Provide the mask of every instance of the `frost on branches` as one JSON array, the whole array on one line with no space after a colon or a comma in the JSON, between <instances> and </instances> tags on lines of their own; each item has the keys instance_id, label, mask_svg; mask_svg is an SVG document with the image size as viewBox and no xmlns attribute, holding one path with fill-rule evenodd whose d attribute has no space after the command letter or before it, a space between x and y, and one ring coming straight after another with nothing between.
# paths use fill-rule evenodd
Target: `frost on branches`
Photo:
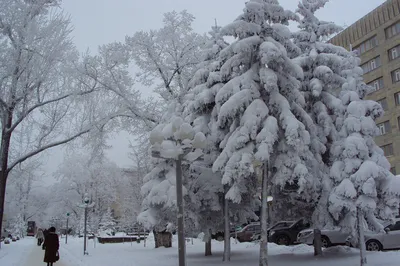
<instances>
[{"instance_id":1,"label":"frost on branches","mask_svg":"<svg viewBox=\"0 0 400 266\"><path fill-rule=\"evenodd\" d=\"M181 117L172 116L171 122L158 125L150 134L150 141L152 145L152 152L153 156L158 157L153 170L144 177L144 184L141 191L145 197L142 206L143 210L138 217L138 221L143 224L146 228L155 228L159 230L164 230L167 224L175 222L176 218L176 179L175 160L182 159L183 161L192 162L202 156L202 149L205 142L205 138L204 134L200 132L196 133L190 124L185 123ZM183 195L187 194L187 190L184 186Z\"/></svg>"},{"instance_id":2,"label":"frost on branches","mask_svg":"<svg viewBox=\"0 0 400 266\"><path fill-rule=\"evenodd\" d=\"M15 219L14 224L12 230L13 230L12 235L15 236L24 237L26 233L27 229L27 225L25 219L24 221L23 215L20 214L19 213Z\"/></svg>"},{"instance_id":3,"label":"frost on branches","mask_svg":"<svg viewBox=\"0 0 400 266\"><path fill-rule=\"evenodd\" d=\"M342 126L339 133L341 138L333 144L332 155L336 160L331 169L330 174L334 187L329 197L328 210L334 218L341 226L354 234L357 228L357 210L368 229L376 231L384 230L381 220L391 220L398 214L400 195L400 180L394 177L390 170L390 165L383 152L374 142L374 137L378 135L378 130L374 121L383 114L383 109L377 102L363 99L369 88L362 82L362 69L358 67L359 59L354 57L349 59L347 63L353 66L353 69L343 70L347 81L342 85L341 100L346 109Z\"/></svg>"},{"instance_id":4,"label":"frost on branches","mask_svg":"<svg viewBox=\"0 0 400 266\"><path fill-rule=\"evenodd\" d=\"M247 1L244 13L232 23L223 28L222 32L226 35L235 37L237 40L222 51L220 57L222 64L219 74L224 85L217 93L215 100L218 113L217 125L224 133L224 138L220 145L223 150L213 165L213 170L223 172L222 183L230 188L226 197L234 203L242 203L248 201L248 210L254 210L257 181L253 165L257 161L263 163L269 162L274 171L271 179L276 188L283 189L289 184L299 184L299 192L306 188L312 176L308 167L308 161L313 157L308 148L310 141L310 136L300 118L304 112L305 100L300 91L303 72L300 66L294 63L292 58L299 55L300 51L290 40L291 34L287 26L288 20L297 20L297 16L291 12L284 10L275 0L263 1Z\"/></svg>"}]
</instances>

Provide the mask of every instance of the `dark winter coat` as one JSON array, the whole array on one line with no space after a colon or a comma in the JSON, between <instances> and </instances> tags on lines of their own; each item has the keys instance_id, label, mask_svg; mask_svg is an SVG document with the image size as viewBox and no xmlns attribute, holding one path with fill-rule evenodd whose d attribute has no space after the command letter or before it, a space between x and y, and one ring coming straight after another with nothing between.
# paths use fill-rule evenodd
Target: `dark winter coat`
<instances>
[{"instance_id":1,"label":"dark winter coat","mask_svg":"<svg viewBox=\"0 0 400 266\"><path fill-rule=\"evenodd\" d=\"M45 249L45 251L44 262L48 263L49 262L56 262L56 255L59 249L59 239L57 234L53 233L49 233L46 237L45 235L45 240L43 244L43 246Z\"/></svg>"}]
</instances>

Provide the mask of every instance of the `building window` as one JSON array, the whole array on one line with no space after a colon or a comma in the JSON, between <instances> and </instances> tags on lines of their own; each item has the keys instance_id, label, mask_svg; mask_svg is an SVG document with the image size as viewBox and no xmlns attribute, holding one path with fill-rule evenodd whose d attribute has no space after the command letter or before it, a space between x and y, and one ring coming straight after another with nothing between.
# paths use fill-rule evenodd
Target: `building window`
<instances>
[{"instance_id":1,"label":"building window","mask_svg":"<svg viewBox=\"0 0 400 266\"><path fill-rule=\"evenodd\" d=\"M390 38L399 34L400 32L400 21L392 25L385 29L386 38Z\"/></svg>"},{"instance_id":2,"label":"building window","mask_svg":"<svg viewBox=\"0 0 400 266\"><path fill-rule=\"evenodd\" d=\"M398 92L394 94L395 100L396 105L400 105L400 92Z\"/></svg>"},{"instance_id":3,"label":"building window","mask_svg":"<svg viewBox=\"0 0 400 266\"><path fill-rule=\"evenodd\" d=\"M383 110L387 111L388 110L388 106L386 98L383 98L383 99L376 101L382 106Z\"/></svg>"},{"instance_id":4,"label":"building window","mask_svg":"<svg viewBox=\"0 0 400 266\"><path fill-rule=\"evenodd\" d=\"M381 63L380 56L377 57L367 62L362 65L361 64L361 68L363 69L364 74L365 74L372 71L381 66Z\"/></svg>"},{"instance_id":5,"label":"building window","mask_svg":"<svg viewBox=\"0 0 400 266\"><path fill-rule=\"evenodd\" d=\"M389 50L388 52L389 60L393 60L399 57L400 55L400 45L397 46L390 49Z\"/></svg>"},{"instance_id":6,"label":"building window","mask_svg":"<svg viewBox=\"0 0 400 266\"><path fill-rule=\"evenodd\" d=\"M381 148L383 151L385 156L392 156L393 154L393 146L392 144L388 144L388 145L381 146Z\"/></svg>"},{"instance_id":7,"label":"building window","mask_svg":"<svg viewBox=\"0 0 400 266\"><path fill-rule=\"evenodd\" d=\"M356 52L359 56L360 55L370 50L378 45L378 40L376 36L373 36L373 37L366 41L362 43L358 46L353 49L354 50L356 50Z\"/></svg>"},{"instance_id":8,"label":"building window","mask_svg":"<svg viewBox=\"0 0 400 266\"><path fill-rule=\"evenodd\" d=\"M372 81L369 83L368 84L368 85L373 87L374 89L374 91L376 91L384 88L383 78L381 77L377 79Z\"/></svg>"},{"instance_id":9,"label":"building window","mask_svg":"<svg viewBox=\"0 0 400 266\"><path fill-rule=\"evenodd\" d=\"M400 69L397 69L391 72L392 80L393 83L396 83L400 81Z\"/></svg>"},{"instance_id":10,"label":"building window","mask_svg":"<svg viewBox=\"0 0 400 266\"><path fill-rule=\"evenodd\" d=\"M377 124L378 129L379 127L380 135L384 135L391 132L391 126L389 121L385 121L385 122Z\"/></svg>"},{"instance_id":11,"label":"building window","mask_svg":"<svg viewBox=\"0 0 400 266\"><path fill-rule=\"evenodd\" d=\"M394 167L393 166L390 170L390 172L394 175L396 175L396 168Z\"/></svg>"}]
</instances>

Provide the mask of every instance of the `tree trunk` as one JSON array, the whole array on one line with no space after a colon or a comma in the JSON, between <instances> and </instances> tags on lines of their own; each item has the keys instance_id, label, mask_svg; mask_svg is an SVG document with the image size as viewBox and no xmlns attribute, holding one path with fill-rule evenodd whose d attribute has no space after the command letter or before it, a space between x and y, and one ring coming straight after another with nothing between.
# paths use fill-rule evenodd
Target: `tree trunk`
<instances>
[{"instance_id":1,"label":"tree trunk","mask_svg":"<svg viewBox=\"0 0 400 266\"><path fill-rule=\"evenodd\" d=\"M229 209L229 204L228 199L225 198L227 191L227 189L225 189L224 202L224 209L223 207L224 215L224 248L223 261L230 261L230 228Z\"/></svg>"},{"instance_id":2,"label":"tree trunk","mask_svg":"<svg viewBox=\"0 0 400 266\"><path fill-rule=\"evenodd\" d=\"M0 153L0 232L4 231L2 225L5 205L5 201L6 185L9 172L8 171L8 159L9 151L11 136L10 134L5 132L6 129L11 125L12 121L12 119L8 119L7 121L7 125L3 125L1 140Z\"/></svg>"},{"instance_id":3,"label":"tree trunk","mask_svg":"<svg viewBox=\"0 0 400 266\"><path fill-rule=\"evenodd\" d=\"M211 234L211 230L210 228L205 244L205 256L211 256L212 254L211 244L212 238Z\"/></svg>"},{"instance_id":4,"label":"tree trunk","mask_svg":"<svg viewBox=\"0 0 400 266\"><path fill-rule=\"evenodd\" d=\"M314 256L322 255L322 247L321 234L321 230L319 229L314 229Z\"/></svg>"},{"instance_id":5,"label":"tree trunk","mask_svg":"<svg viewBox=\"0 0 400 266\"><path fill-rule=\"evenodd\" d=\"M3 173L3 171L0 171L0 233L3 232L2 221L3 223L3 218L5 203L5 197L6 185L7 173ZM1 247L1 241L0 243L0 249Z\"/></svg>"},{"instance_id":6,"label":"tree trunk","mask_svg":"<svg viewBox=\"0 0 400 266\"><path fill-rule=\"evenodd\" d=\"M268 190L268 164L266 161L263 166L262 181L261 199L262 203L261 208L261 219L260 223L261 227L261 234L259 262L259 266L268 266L268 235L267 231L268 225L268 204L267 200L268 194L267 196Z\"/></svg>"},{"instance_id":7,"label":"tree trunk","mask_svg":"<svg viewBox=\"0 0 400 266\"><path fill-rule=\"evenodd\" d=\"M358 238L360 250L360 266L363 266L367 264L366 251L365 241L364 234L364 230L363 221L362 212L358 207L357 209L357 213L358 231Z\"/></svg>"}]
</instances>

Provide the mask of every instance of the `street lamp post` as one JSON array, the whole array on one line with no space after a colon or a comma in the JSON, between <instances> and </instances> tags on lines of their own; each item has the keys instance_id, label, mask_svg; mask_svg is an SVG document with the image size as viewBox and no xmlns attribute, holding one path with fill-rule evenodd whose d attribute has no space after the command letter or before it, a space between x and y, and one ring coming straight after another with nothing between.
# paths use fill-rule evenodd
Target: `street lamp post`
<instances>
[{"instance_id":1,"label":"street lamp post","mask_svg":"<svg viewBox=\"0 0 400 266\"><path fill-rule=\"evenodd\" d=\"M175 161L176 171L176 198L178 210L177 209L178 240L179 266L186 266L186 247L184 231L184 212L182 170L182 160L191 161L199 159L202 155L202 150L205 146L206 143L204 134L200 132L196 133L190 124L184 123L183 118L175 117L172 121L171 125L174 132L173 136L166 136L158 129L153 130L150 135L150 141L152 145L152 156L156 158L171 159ZM171 141L176 149L174 153L164 152L165 145L170 146Z\"/></svg>"},{"instance_id":2,"label":"street lamp post","mask_svg":"<svg viewBox=\"0 0 400 266\"><path fill-rule=\"evenodd\" d=\"M178 212L177 213L177 223L178 231L177 229L178 239L178 248L179 266L186 266L186 248L184 232L184 215L183 196L183 192L182 185L183 187L182 174L182 155L179 155L175 161L176 171L176 192ZM162 158L160 152L152 150L152 157L158 158Z\"/></svg>"},{"instance_id":3,"label":"street lamp post","mask_svg":"<svg viewBox=\"0 0 400 266\"><path fill-rule=\"evenodd\" d=\"M66 233L65 244L67 244L68 232L68 227L69 217L70 213L67 213L66 228Z\"/></svg>"},{"instance_id":4,"label":"street lamp post","mask_svg":"<svg viewBox=\"0 0 400 266\"><path fill-rule=\"evenodd\" d=\"M90 203L90 200L87 194L85 194L84 199L84 203L80 205L79 206L79 207L84 208L84 247L83 252L84 250L84 255L88 255L88 252L86 251L87 243L87 213L88 209L93 207L94 205L94 203Z\"/></svg>"},{"instance_id":5,"label":"street lamp post","mask_svg":"<svg viewBox=\"0 0 400 266\"><path fill-rule=\"evenodd\" d=\"M182 166L181 168L182 160L182 155L180 155L176 161L176 193L177 197L178 215L178 241L179 261L179 265L181 266L185 266L186 264L185 260L186 254L186 247L184 233L184 209L183 204L182 173Z\"/></svg>"}]
</instances>

